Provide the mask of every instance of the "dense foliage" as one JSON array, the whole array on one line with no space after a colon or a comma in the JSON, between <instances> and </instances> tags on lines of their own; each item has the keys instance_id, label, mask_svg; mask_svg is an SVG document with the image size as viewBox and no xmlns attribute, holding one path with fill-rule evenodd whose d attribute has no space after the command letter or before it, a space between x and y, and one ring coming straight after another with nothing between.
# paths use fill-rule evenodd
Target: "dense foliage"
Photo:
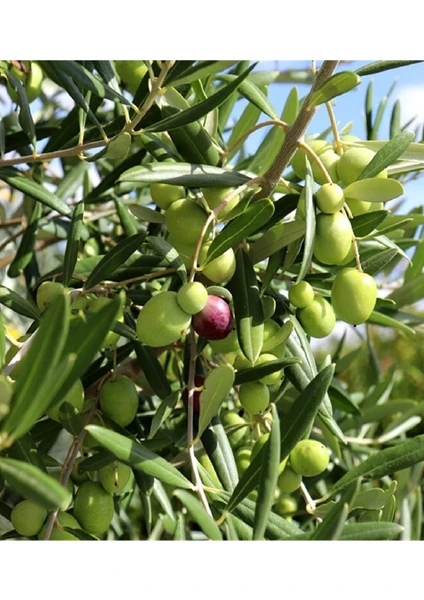
<instances>
[{"instance_id":1,"label":"dense foliage","mask_svg":"<svg viewBox=\"0 0 424 600\"><path fill-rule=\"evenodd\" d=\"M0 539L261 540L382 540L422 538L422 465L424 450L421 358L422 318L415 304L424 297L423 207L404 213L401 200L408 179L417 178L424 166L424 146L401 122L398 102L391 115L390 139L378 140L385 101L376 110L370 83L366 95L366 134L363 139L350 135L352 123L338 127L334 98L367 84L367 76L407 66L407 61L380 61L353 71L333 60L304 72L262 71L248 61L0 61L0 192L1 196L0 375ZM267 98L270 85L287 90L281 116ZM316 110L328 112L328 130L313 132ZM295 81L310 82L310 91L301 99ZM262 129L263 139L255 148L250 134Z\"/></svg>"}]
</instances>

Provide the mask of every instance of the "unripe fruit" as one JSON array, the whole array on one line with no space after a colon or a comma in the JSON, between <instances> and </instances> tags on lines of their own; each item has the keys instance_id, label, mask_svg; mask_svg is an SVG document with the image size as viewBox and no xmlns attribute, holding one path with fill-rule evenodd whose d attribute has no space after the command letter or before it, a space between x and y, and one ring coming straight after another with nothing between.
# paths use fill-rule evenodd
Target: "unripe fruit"
<instances>
[{"instance_id":1,"label":"unripe fruit","mask_svg":"<svg viewBox=\"0 0 424 600\"><path fill-rule=\"evenodd\" d=\"M221 340L213 340L209 341L209 345L210 345L214 353L219 354L226 354L240 351L240 347L239 344L236 330L232 330L227 337Z\"/></svg>"},{"instance_id":2,"label":"unripe fruit","mask_svg":"<svg viewBox=\"0 0 424 600\"><path fill-rule=\"evenodd\" d=\"M280 331L280 327L278 323L272 319L268 319L264 321L264 323L263 344L270 340Z\"/></svg>"},{"instance_id":3,"label":"unripe fruit","mask_svg":"<svg viewBox=\"0 0 424 600\"><path fill-rule=\"evenodd\" d=\"M39 287L37 291L36 301L37 305L41 312L42 312L53 302L55 298L63 294L64 292L64 287L61 283L57 282L45 281Z\"/></svg>"},{"instance_id":4,"label":"unripe fruit","mask_svg":"<svg viewBox=\"0 0 424 600\"><path fill-rule=\"evenodd\" d=\"M262 377L259 381L262 383L268 385L273 385L280 382L283 376L283 369ZM256 363L256 365L266 364L277 359L275 355L269 353L265 353L260 355Z\"/></svg>"},{"instance_id":5,"label":"unripe fruit","mask_svg":"<svg viewBox=\"0 0 424 600\"><path fill-rule=\"evenodd\" d=\"M240 350L234 362L234 366L236 370L241 371L248 369L253 367L254 365L248 358L244 356Z\"/></svg>"},{"instance_id":6,"label":"unripe fruit","mask_svg":"<svg viewBox=\"0 0 424 600\"><path fill-rule=\"evenodd\" d=\"M127 377L122 375L117 375L114 380L110 380L103 385L100 391L100 405L102 412L122 427L125 427L131 423L135 417L138 409L139 399L137 390L132 380Z\"/></svg>"},{"instance_id":7,"label":"unripe fruit","mask_svg":"<svg viewBox=\"0 0 424 600\"><path fill-rule=\"evenodd\" d=\"M303 308L309 305L313 300L315 296L314 290L310 284L303 280L296 284L291 285L289 292L289 300L293 306L299 308Z\"/></svg>"},{"instance_id":8,"label":"unripe fruit","mask_svg":"<svg viewBox=\"0 0 424 600\"><path fill-rule=\"evenodd\" d=\"M348 323L356 325L363 323L369 318L375 306L377 297L377 288L375 280L369 274L363 273L354 268L343 268L337 275L333 283L331 295L332 303L334 309L338 317Z\"/></svg>"},{"instance_id":9,"label":"unripe fruit","mask_svg":"<svg viewBox=\"0 0 424 600\"><path fill-rule=\"evenodd\" d=\"M234 252L232 248L230 248L202 268L203 273L207 278L215 283L226 283L233 277L236 267L236 260ZM202 248L199 255L199 264L201 268L206 259L211 242L207 242Z\"/></svg>"},{"instance_id":10,"label":"unripe fruit","mask_svg":"<svg viewBox=\"0 0 424 600\"><path fill-rule=\"evenodd\" d=\"M316 296L313 302L305 308L297 310L296 315L306 333L311 336L317 338L323 338L330 334L334 328L336 322L336 318L332 307L325 299L320 296Z\"/></svg>"},{"instance_id":11,"label":"unripe fruit","mask_svg":"<svg viewBox=\"0 0 424 600\"><path fill-rule=\"evenodd\" d=\"M185 191L184 187L180 186L172 185L164 183L152 183L150 187L150 194L152 199L157 206L165 210L168 209L171 204L176 201L185 198Z\"/></svg>"},{"instance_id":12,"label":"unripe fruit","mask_svg":"<svg viewBox=\"0 0 424 600\"><path fill-rule=\"evenodd\" d=\"M47 516L47 511L41 506L29 500L23 500L16 505L12 510L10 519L15 530L21 535L27 537L31 537L39 533Z\"/></svg>"},{"instance_id":13,"label":"unripe fruit","mask_svg":"<svg viewBox=\"0 0 424 600\"><path fill-rule=\"evenodd\" d=\"M258 382L251 382L240 385L239 391L239 400L243 408L253 415L264 411L268 407L269 401L269 389L265 384Z\"/></svg>"},{"instance_id":14,"label":"unripe fruit","mask_svg":"<svg viewBox=\"0 0 424 600\"><path fill-rule=\"evenodd\" d=\"M297 511L298 505L296 499L288 495L282 494L278 499L276 503L273 508L274 512L283 517L289 514L291 514Z\"/></svg>"},{"instance_id":15,"label":"unripe fruit","mask_svg":"<svg viewBox=\"0 0 424 600\"><path fill-rule=\"evenodd\" d=\"M195 332L202 337L208 340L220 340L226 338L232 330L233 320L232 314L229 306L226 301L218 296L209 295L207 302L202 311L193 316L192 323Z\"/></svg>"},{"instance_id":16,"label":"unripe fruit","mask_svg":"<svg viewBox=\"0 0 424 600\"><path fill-rule=\"evenodd\" d=\"M40 95L43 78L43 71L36 62L32 62L28 74L13 66L12 66L10 70L15 76L19 78L26 88L26 92L29 104L32 102ZM19 96L9 84L7 85L10 96L14 102L19 102Z\"/></svg>"},{"instance_id":17,"label":"unripe fruit","mask_svg":"<svg viewBox=\"0 0 424 600\"><path fill-rule=\"evenodd\" d=\"M134 95L140 83L148 69L142 60L115 60L115 67L121 79L125 84L128 90Z\"/></svg>"},{"instance_id":18,"label":"unripe fruit","mask_svg":"<svg viewBox=\"0 0 424 600\"><path fill-rule=\"evenodd\" d=\"M75 460L74 465L71 472L71 478L73 482L77 485L81 485L85 481L89 480L89 476L87 471L80 469L80 463L85 459L81 456Z\"/></svg>"},{"instance_id":19,"label":"unripe fruit","mask_svg":"<svg viewBox=\"0 0 424 600\"><path fill-rule=\"evenodd\" d=\"M300 440L290 454L290 464L293 470L301 476L310 477L321 474L327 467L329 463L329 453L327 448L320 442L313 440Z\"/></svg>"},{"instance_id":20,"label":"unripe fruit","mask_svg":"<svg viewBox=\"0 0 424 600\"><path fill-rule=\"evenodd\" d=\"M249 447L240 447L234 454L237 467L239 475L242 476L250 464L251 460L252 449Z\"/></svg>"},{"instance_id":21,"label":"unripe fruit","mask_svg":"<svg viewBox=\"0 0 424 600\"><path fill-rule=\"evenodd\" d=\"M353 216L355 216L369 212L371 208L372 203L351 198L346 198L346 202L348 205Z\"/></svg>"},{"instance_id":22,"label":"unripe fruit","mask_svg":"<svg viewBox=\"0 0 424 600\"><path fill-rule=\"evenodd\" d=\"M196 245L195 243L186 244L178 238L177 238L169 234L167 242L176 249L182 260L187 269L191 269L193 264L193 256L195 251Z\"/></svg>"},{"instance_id":23,"label":"unripe fruit","mask_svg":"<svg viewBox=\"0 0 424 600\"><path fill-rule=\"evenodd\" d=\"M375 155L374 151L364 148L351 148L343 153L337 166L337 170L339 178L345 187L356 181ZM376 176L379 177L387 177L387 170L385 169Z\"/></svg>"},{"instance_id":24,"label":"unripe fruit","mask_svg":"<svg viewBox=\"0 0 424 600\"><path fill-rule=\"evenodd\" d=\"M0 373L0 422L4 416L9 412L9 407L10 403L13 393L13 384L11 380L7 377Z\"/></svg>"},{"instance_id":25,"label":"unripe fruit","mask_svg":"<svg viewBox=\"0 0 424 600\"><path fill-rule=\"evenodd\" d=\"M300 487L302 480L302 476L295 472L290 466L286 466L282 473L279 475L278 482L278 487L282 493L291 493Z\"/></svg>"},{"instance_id":26,"label":"unripe fruit","mask_svg":"<svg viewBox=\"0 0 424 600\"><path fill-rule=\"evenodd\" d=\"M79 413L82 410L84 402L84 388L80 379L77 379L73 385L64 397L59 403L48 409L47 414L50 418L56 421L59 421L59 413L61 405L66 402L75 408Z\"/></svg>"},{"instance_id":27,"label":"unripe fruit","mask_svg":"<svg viewBox=\"0 0 424 600\"><path fill-rule=\"evenodd\" d=\"M208 205L211 209L215 209L221 202L227 198L232 191L232 188L203 188L202 191L205 199ZM223 220L240 201L240 196L236 195L218 214L218 219Z\"/></svg>"},{"instance_id":28,"label":"unripe fruit","mask_svg":"<svg viewBox=\"0 0 424 600\"><path fill-rule=\"evenodd\" d=\"M52 541L78 541L78 538L72 534L64 530L65 527L73 529L81 529L81 527L77 520L70 514L65 512L59 512L57 517L56 522L53 527L52 532L49 539ZM38 535L38 540L44 540L47 527L47 522L41 530Z\"/></svg>"},{"instance_id":29,"label":"unripe fruit","mask_svg":"<svg viewBox=\"0 0 424 600\"><path fill-rule=\"evenodd\" d=\"M190 282L183 285L179 290L177 294L177 300L179 305L187 314L192 315L201 311L206 304L208 297L207 291L204 285L199 282Z\"/></svg>"},{"instance_id":30,"label":"unripe fruit","mask_svg":"<svg viewBox=\"0 0 424 600\"><path fill-rule=\"evenodd\" d=\"M108 304L109 304L113 301L112 298L102 296L96 298L90 302L88 310L94 313L98 312ZM104 349L115 347L118 342L121 335L112 331L109 331L106 335L100 347ZM124 318L122 312L117 316L117 321L124 322Z\"/></svg>"},{"instance_id":31,"label":"unripe fruit","mask_svg":"<svg viewBox=\"0 0 424 600\"><path fill-rule=\"evenodd\" d=\"M75 497L74 506L74 510L75 516L85 531L94 535L99 536L103 535L108 529L111 523L114 512L114 504L112 495L105 491L102 486L98 483L87 481L80 486Z\"/></svg>"},{"instance_id":32,"label":"unripe fruit","mask_svg":"<svg viewBox=\"0 0 424 600\"><path fill-rule=\"evenodd\" d=\"M139 314L136 327L138 336L141 342L152 347L157 347L170 345L182 337L190 324L191 317L179 305L176 292L167 291L158 294L149 299Z\"/></svg>"},{"instance_id":33,"label":"unripe fruit","mask_svg":"<svg viewBox=\"0 0 424 600\"><path fill-rule=\"evenodd\" d=\"M324 166L332 181L337 181L338 179L337 166L340 159L339 155L335 153L333 149L331 148L319 155L319 157ZM320 168L315 161L312 160L312 171L315 182L321 185L328 183L328 179Z\"/></svg>"},{"instance_id":34,"label":"unripe fruit","mask_svg":"<svg viewBox=\"0 0 424 600\"><path fill-rule=\"evenodd\" d=\"M99 480L105 491L111 494L118 494L123 491L129 480L131 473L131 468L127 465L118 461L114 461L114 462L98 470Z\"/></svg>"},{"instance_id":35,"label":"unripe fruit","mask_svg":"<svg viewBox=\"0 0 424 600\"><path fill-rule=\"evenodd\" d=\"M291 161L291 165L296 175L301 179L305 179L306 173L306 169L305 152L298 148ZM319 156L325 152L331 150L331 147L326 140L311 140L308 144L313 150ZM308 158L311 164L314 162L312 158L308 156Z\"/></svg>"},{"instance_id":36,"label":"unripe fruit","mask_svg":"<svg viewBox=\"0 0 424 600\"><path fill-rule=\"evenodd\" d=\"M316 202L320 211L327 214L332 214L338 212L344 206L344 193L341 187L334 183L324 183L320 188L316 194Z\"/></svg>"},{"instance_id":37,"label":"unripe fruit","mask_svg":"<svg viewBox=\"0 0 424 600\"><path fill-rule=\"evenodd\" d=\"M226 431L231 429L235 429L233 431L227 432L227 436L229 440L231 447L234 449L238 448L239 446L247 440L249 433L249 428L244 418L243 418L236 412L225 412L221 417L221 421Z\"/></svg>"},{"instance_id":38,"label":"unripe fruit","mask_svg":"<svg viewBox=\"0 0 424 600\"><path fill-rule=\"evenodd\" d=\"M270 296L264 296L261 300L262 304L264 320L268 320L269 319L274 315L276 307L276 302L274 298Z\"/></svg>"},{"instance_id":39,"label":"unripe fruit","mask_svg":"<svg viewBox=\"0 0 424 600\"><path fill-rule=\"evenodd\" d=\"M321 213L317 216L316 223L316 234L314 248L314 255L317 260L326 265L337 265L346 258L351 248L353 237L353 232L351 224L348 218L342 213L337 213L329 215Z\"/></svg>"},{"instance_id":40,"label":"unripe fruit","mask_svg":"<svg viewBox=\"0 0 424 600\"><path fill-rule=\"evenodd\" d=\"M189 199L182 199L172 203L166 211L165 215L166 225L169 232L175 240L180 240L185 244L196 244L204 226L207 218L205 211L195 202Z\"/></svg>"}]
</instances>

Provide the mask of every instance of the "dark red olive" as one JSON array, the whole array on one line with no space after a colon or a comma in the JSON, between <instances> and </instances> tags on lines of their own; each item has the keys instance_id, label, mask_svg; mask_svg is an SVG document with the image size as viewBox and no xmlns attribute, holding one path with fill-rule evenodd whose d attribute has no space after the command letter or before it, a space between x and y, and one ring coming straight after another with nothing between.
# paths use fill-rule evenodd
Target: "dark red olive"
<instances>
[{"instance_id":1,"label":"dark red olive","mask_svg":"<svg viewBox=\"0 0 424 600\"><path fill-rule=\"evenodd\" d=\"M226 338L232 330L233 322L232 314L228 303L219 296L210 295L204 308L198 313L193 316L192 323L194 330L202 337L208 340L220 340Z\"/></svg>"}]
</instances>

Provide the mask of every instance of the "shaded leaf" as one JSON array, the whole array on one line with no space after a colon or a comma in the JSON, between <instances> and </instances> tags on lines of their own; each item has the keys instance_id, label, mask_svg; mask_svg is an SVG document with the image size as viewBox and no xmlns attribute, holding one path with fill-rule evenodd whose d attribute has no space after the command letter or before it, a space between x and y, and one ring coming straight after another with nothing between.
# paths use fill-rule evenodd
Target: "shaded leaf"
<instances>
[{"instance_id":1,"label":"shaded leaf","mask_svg":"<svg viewBox=\"0 0 424 600\"><path fill-rule=\"evenodd\" d=\"M163 399L156 412L152 420L149 435L149 439L153 438L161 426L168 418L172 413L181 396L180 391L176 390L177 391L171 392L169 396Z\"/></svg>"},{"instance_id":2,"label":"shaded leaf","mask_svg":"<svg viewBox=\"0 0 424 600\"><path fill-rule=\"evenodd\" d=\"M81 200L76 206L72 216L71 225L64 256L63 279L63 286L68 286L72 278L78 257L78 253L82 230L83 228L84 204Z\"/></svg>"},{"instance_id":3,"label":"shaded leaf","mask_svg":"<svg viewBox=\"0 0 424 600\"><path fill-rule=\"evenodd\" d=\"M174 247L162 238L152 236L146 237L146 242L160 255L169 263L172 268L175 268L176 272L184 285L187 281L187 272L186 267L177 251L176 251Z\"/></svg>"},{"instance_id":4,"label":"shaded leaf","mask_svg":"<svg viewBox=\"0 0 424 600\"><path fill-rule=\"evenodd\" d=\"M256 264L270 256L279 250L289 245L304 236L306 228L305 222L295 221L290 222L280 223L272 227L257 241L251 244L249 250L249 255L253 263Z\"/></svg>"},{"instance_id":5,"label":"shaded leaf","mask_svg":"<svg viewBox=\"0 0 424 600\"><path fill-rule=\"evenodd\" d=\"M215 541L222 541L222 535L218 527L212 517L207 512L199 500L191 493L184 490L174 490L173 495L177 497L186 508L190 514L193 520L197 523L208 538Z\"/></svg>"},{"instance_id":6,"label":"shaded leaf","mask_svg":"<svg viewBox=\"0 0 424 600\"><path fill-rule=\"evenodd\" d=\"M389 141L380 149L360 175L359 175L358 180L369 179L374 177L384 169L395 162L409 147L415 136L412 132L403 131ZM378 178L382 180L383 178Z\"/></svg>"},{"instance_id":7,"label":"shaded leaf","mask_svg":"<svg viewBox=\"0 0 424 600\"><path fill-rule=\"evenodd\" d=\"M211 421L218 413L222 403L226 398L234 385L234 370L229 364L217 367L209 372L206 377L204 383L204 388L200 395L200 410L198 430L196 438L193 443L197 442Z\"/></svg>"},{"instance_id":8,"label":"shaded leaf","mask_svg":"<svg viewBox=\"0 0 424 600\"><path fill-rule=\"evenodd\" d=\"M323 82L321 86L313 92L309 102L309 105L313 107L327 102L336 97L346 93L355 88L361 81L357 73L350 71L344 71L333 75Z\"/></svg>"}]
</instances>

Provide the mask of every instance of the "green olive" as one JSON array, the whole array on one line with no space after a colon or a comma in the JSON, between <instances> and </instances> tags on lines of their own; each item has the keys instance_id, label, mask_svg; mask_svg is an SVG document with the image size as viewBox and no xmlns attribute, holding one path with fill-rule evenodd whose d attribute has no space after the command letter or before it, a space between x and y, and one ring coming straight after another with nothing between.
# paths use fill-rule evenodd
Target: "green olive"
<instances>
[{"instance_id":1,"label":"green olive","mask_svg":"<svg viewBox=\"0 0 424 600\"><path fill-rule=\"evenodd\" d=\"M100 391L100 407L103 413L122 427L125 427L133 421L137 413L139 401L138 392L132 380L124 375L117 375L114 379L110 380L103 385Z\"/></svg>"},{"instance_id":2,"label":"green olive","mask_svg":"<svg viewBox=\"0 0 424 600\"><path fill-rule=\"evenodd\" d=\"M353 231L350 221L347 216L339 212L334 214L329 215L321 213L317 216L316 223L316 234L314 248L314 256L320 262L327 265L338 265L344 260L350 251L353 238Z\"/></svg>"},{"instance_id":3,"label":"green olive","mask_svg":"<svg viewBox=\"0 0 424 600\"><path fill-rule=\"evenodd\" d=\"M196 244L204 226L207 218L205 211L195 202L189 199L184 199L173 202L165 212L166 227L174 240L179 240L186 245L191 244Z\"/></svg>"},{"instance_id":4,"label":"green olive","mask_svg":"<svg viewBox=\"0 0 424 600\"><path fill-rule=\"evenodd\" d=\"M138 337L142 343L152 347L157 347L166 346L174 343L183 336L190 324L191 316L182 309L178 302L176 292L167 291L158 294L149 299L139 314L136 327Z\"/></svg>"},{"instance_id":5,"label":"green olive","mask_svg":"<svg viewBox=\"0 0 424 600\"><path fill-rule=\"evenodd\" d=\"M70 514L66 512L59 512L56 521L54 525L49 539L52 541L78 541L79 538L72 534L64 530L64 527L74 529L81 529L81 527L77 520ZM47 522L41 530L38 535L38 540L44 540L47 528Z\"/></svg>"},{"instance_id":6,"label":"green olive","mask_svg":"<svg viewBox=\"0 0 424 600\"><path fill-rule=\"evenodd\" d=\"M350 324L358 325L366 321L371 315L376 303L377 295L377 288L375 280L368 274L359 271L355 268L343 268L337 275L333 283L331 295L332 303L334 310L339 318Z\"/></svg>"},{"instance_id":7,"label":"green olive","mask_svg":"<svg viewBox=\"0 0 424 600\"><path fill-rule=\"evenodd\" d=\"M339 161L337 167L338 176L344 186L347 186L357 180L364 170L375 156L375 152L366 148L351 148L344 152ZM387 170L385 169L376 176L379 177L387 177Z\"/></svg>"},{"instance_id":8,"label":"green olive","mask_svg":"<svg viewBox=\"0 0 424 600\"><path fill-rule=\"evenodd\" d=\"M99 483L87 481L80 486L75 497L74 506L74 510L75 516L85 531L94 535L99 536L103 535L108 529L111 523L114 512L114 507L113 496L104 490L104 489Z\"/></svg>"},{"instance_id":9,"label":"green olive","mask_svg":"<svg viewBox=\"0 0 424 600\"><path fill-rule=\"evenodd\" d=\"M249 466L251 461L251 457L252 451L251 447L245 446L247 447L242 447L236 450L234 454L235 459L239 475L242 476Z\"/></svg>"},{"instance_id":10,"label":"green olive","mask_svg":"<svg viewBox=\"0 0 424 600\"><path fill-rule=\"evenodd\" d=\"M119 461L115 461L112 463L99 469L98 474L100 483L107 492L111 494L119 494L123 491L129 480L132 469L127 465Z\"/></svg>"},{"instance_id":11,"label":"green olive","mask_svg":"<svg viewBox=\"0 0 424 600\"><path fill-rule=\"evenodd\" d=\"M222 201L226 199L233 190L230 188L203 188L202 191L205 199L208 205L212 210L216 208ZM241 196L237 195L219 212L218 217L219 220L224 220L226 217L232 210L240 201L240 197Z\"/></svg>"},{"instance_id":12,"label":"green olive","mask_svg":"<svg viewBox=\"0 0 424 600\"><path fill-rule=\"evenodd\" d=\"M240 385L239 392L239 401L243 408L252 414L257 414L266 410L269 404L270 397L268 388L265 384L258 382L251 382Z\"/></svg>"},{"instance_id":13,"label":"green olive","mask_svg":"<svg viewBox=\"0 0 424 600\"><path fill-rule=\"evenodd\" d=\"M187 314L192 315L201 311L206 304L208 297L208 293L204 285L199 282L190 282L183 285L179 290L177 294L177 300L179 305Z\"/></svg>"},{"instance_id":14,"label":"green olive","mask_svg":"<svg viewBox=\"0 0 424 600\"><path fill-rule=\"evenodd\" d=\"M28 100L29 103L33 102L40 94L44 75L42 70L36 62L31 62L29 71L26 73L14 66L11 67L10 72L14 75L24 84ZM19 102L19 96L12 87L8 83L8 90L11 97L14 102Z\"/></svg>"},{"instance_id":15,"label":"green olive","mask_svg":"<svg viewBox=\"0 0 424 600\"><path fill-rule=\"evenodd\" d=\"M57 297L63 294L65 288L61 283L57 282L45 281L39 287L37 291L36 301L37 305L42 313L53 301Z\"/></svg>"},{"instance_id":16,"label":"green olive","mask_svg":"<svg viewBox=\"0 0 424 600\"><path fill-rule=\"evenodd\" d=\"M59 413L61 405L66 402L75 408L77 412L81 412L84 402L84 388L80 379L77 379L70 389L59 403L48 409L46 414L52 419L59 422Z\"/></svg>"},{"instance_id":17,"label":"green olive","mask_svg":"<svg viewBox=\"0 0 424 600\"><path fill-rule=\"evenodd\" d=\"M202 268L202 265L206 260L208 250L210 246L211 242L208 242L203 245L199 255L199 264L202 269L203 274L211 281L215 283L226 283L233 277L236 267L236 260L234 252L232 248L230 248L221 255L214 259Z\"/></svg>"},{"instance_id":18,"label":"green olive","mask_svg":"<svg viewBox=\"0 0 424 600\"><path fill-rule=\"evenodd\" d=\"M306 175L306 162L305 157L306 155L304 151L299 148L294 155L291 161L291 165L295 173L300 179L304 180ZM332 149L330 145L327 141L323 140L313 140L307 142L314 152L319 156L325 152ZM308 156L311 165L313 161L312 158Z\"/></svg>"},{"instance_id":19,"label":"green olive","mask_svg":"<svg viewBox=\"0 0 424 600\"><path fill-rule=\"evenodd\" d=\"M297 308L303 308L309 305L313 300L315 296L314 290L311 285L307 282L303 280L296 284L292 284L289 290L289 299L291 303Z\"/></svg>"},{"instance_id":20,"label":"green olive","mask_svg":"<svg viewBox=\"0 0 424 600\"><path fill-rule=\"evenodd\" d=\"M164 183L152 183L150 186L150 194L152 199L157 206L165 210L168 209L171 204L176 201L185 198L185 191L184 187L180 186L172 185Z\"/></svg>"},{"instance_id":21,"label":"green olive","mask_svg":"<svg viewBox=\"0 0 424 600\"><path fill-rule=\"evenodd\" d=\"M323 338L330 334L334 328L336 322L336 318L332 306L325 299L320 296L316 296L312 303L302 309L298 309L296 315L306 333L311 336L317 338Z\"/></svg>"},{"instance_id":22,"label":"green olive","mask_svg":"<svg viewBox=\"0 0 424 600\"><path fill-rule=\"evenodd\" d=\"M30 500L24 500L15 505L12 511L10 519L15 530L21 535L27 537L31 537L39 533L47 516L47 511L41 506Z\"/></svg>"},{"instance_id":23,"label":"green olive","mask_svg":"<svg viewBox=\"0 0 424 600\"><path fill-rule=\"evenodd\" d=\"M278 486L281 492L286 493L291 493L300 487L302 480L302 476L295 472L290 466L286 466L285 468L279 476L278 481Z\"/></svg>"},{"instance_id":24,"label":"green olive","mask_svg":"<svg viewBox=\"0 0 424 600\"><path fill-rule=\"evenodd\" d=\"M134 95L141 81L148 70L148 68L144 61L140 60L116 60L115 65L117 72L129 91Z\"/></svg>"},{"instance_id":25,"label":"green olive","mask_svg":"<svg viewBox=\"0 0 424 600\"><path fill-rule=\"evenodd\" d=\"M248 438L249 432L249 427L244 418L234 411L229 411L221 415L221 421L227 433L227 436L231 446L234 449L238 448L241 444L245 443Z\"/></svg>"},{"instance_id":26,"label":"green olive","mask_svg":"<svg viewBox=\"0 0 424 600\"><path fill-rule=\"evenodd\" d=\"M316 476L325 471L329 463L329 453L327 448L320 442L313 440L300 440L290 454L290 465L295 472L302 476L309 477Z\"/></svg>"},{"instance_id":27,"label":"green olive","mask_svg":"<svg viewBox=\"0 0 424 600\"><path fill-rule=\"evenodd\" d=\"M345 202L343 189L335 183L324 183L319 189L316 194L316 200L319 210L327 214L333 214L341 210Z\"/></svg>"}]
</instances>

